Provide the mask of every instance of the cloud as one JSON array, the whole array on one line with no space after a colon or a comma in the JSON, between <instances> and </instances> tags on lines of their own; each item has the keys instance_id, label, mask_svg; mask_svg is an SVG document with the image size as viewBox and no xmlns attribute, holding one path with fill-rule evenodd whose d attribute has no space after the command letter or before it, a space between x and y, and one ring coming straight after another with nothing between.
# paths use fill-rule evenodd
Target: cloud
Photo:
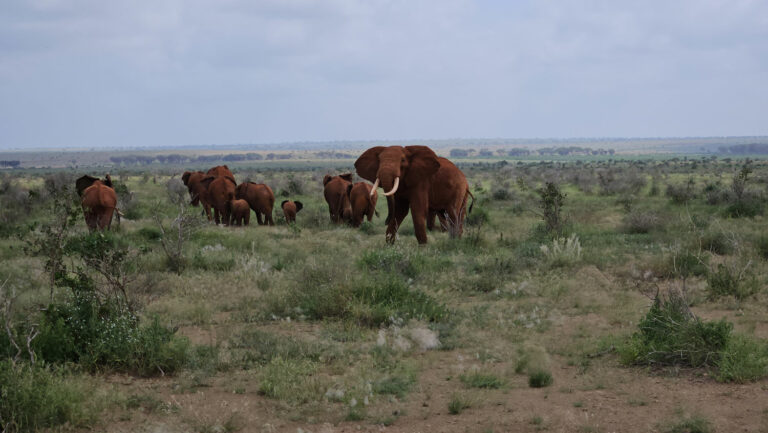
<instances>
[{"instance_id":1,"label":"cloud","mask_svg":"<svg viewBox=\"0 0 768 433\"><path fill-rule=\"evenodd\" d=\"M277 0L259 1L147 0L106 2L98 0L11 0L0 4L0 147L67 145L169 145L335 139L558 136L767 135L768 127L760 116L768 96L763 77L768 73L768 5L758 1L605 2L588 1L350 0Z\"/></svg>"}]
</instances>

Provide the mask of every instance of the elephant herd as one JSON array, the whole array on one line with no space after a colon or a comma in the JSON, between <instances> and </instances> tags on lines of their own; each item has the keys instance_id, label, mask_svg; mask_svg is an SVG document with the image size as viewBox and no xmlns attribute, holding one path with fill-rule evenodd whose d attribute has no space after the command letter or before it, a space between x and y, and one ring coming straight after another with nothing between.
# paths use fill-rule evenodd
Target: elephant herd
<instances>
[{"instance_id":1,"label":"elephant herd","mask_svg":"<svg viewBox=\"0 0 768 433\"><path fill-rule=\"evenodd\" d=\"M426 229L434 230L436 217L440 222L439 229L449 231L453 237L461 237L465 215L473 208L467 209L468 198L474 199L465 176L449 159L439 157L428 146L377 146L366 150L354 163L358 176L373 183L361 182L353 183L353 174L326 175L323 180L325 200L328 204L331 221L338 224L346 223L358 228L366 217L369 222L377 213L378 187L382 187L387 200L386 241L394 243L398 229L409 212L412 217L415 235L420 245L427 242ZM201 205L208 219L223 225L249 225L251 209L255 213L259 225L274 225L273 217L274 193L268 185L249 182L237 183L233 174L226 165L214 167L207 171L185 171L181 178L188 190L193 206ZM86 223L91 230L109 228L118 201L109 174L103 180L85 175L75 182L84 212ZM280 204L287 223L295 222L297 213L304 207L300 201L285 200Z\"/></svg>"}]
</instances>

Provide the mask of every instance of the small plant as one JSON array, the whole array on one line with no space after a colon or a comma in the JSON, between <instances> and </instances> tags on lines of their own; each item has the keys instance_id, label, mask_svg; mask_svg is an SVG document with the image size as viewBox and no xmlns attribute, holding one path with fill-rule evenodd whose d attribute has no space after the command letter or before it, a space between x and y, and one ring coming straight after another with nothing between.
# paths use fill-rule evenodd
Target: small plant
<instances>
[{"instance_id":1,"label":"small plant","mask_svg":"<svg viewBox=\"0 0 768 433\"><path fill-rule=\"evenodd\" d=\"M477 371L470 373L460 375L460 379L467 387L476 388L499 389L504 385L504 381L495 375L490 373L484 373Z\"/></svg>"},{"instance_id":2,"label":"small plant","mask_svg":"<svg viewBox=\"0 0 768 433\"><path fill-rule=\"evenodd\" d=\"M374 225L373 222L368 221L364 221L360 226L360 231L363 233L368 235L372 235L376 233L376 230Z\"/></svg>"},{"instance_id":3,"label":"small plant","mask_svg":"<svg viewBox=\"0 0 768 433\"><path fill-rule=\"evenodd\" d=\"M690 417L687 417L671 423L663 429L663 433L709 433L713 431L711 423L704 418L697 416Z\"/></svg>"},{"instance_id":4,"label":"small plant","mask_svg":"<svg viewBox=\"0 0 768 433\"><path fill-rule=\"evenodd\" d=\"M537 369L528 374L528 381L529 387L534 388L541 388L550 386L553 382L553 377L548 371Z\"/></svg>"},{"instance_id":5,"label":"small plant","mask_svg":"<svg viewBox=\"0 0 768 433\"><path fill-rule=\"evenodd\" d=\"M673 203L678 204L686 204L690 201L695 197L695 181L691 177L686 183L681 185L677 185L671 184L667 186L666 195L670 198Z\"/></svg>"},{"instance_id":6,"label":"small plant","mask_svg":"<svg viewBox=\"0 0 768 433\"><path fill-rule=\"evenodd\" d=\"M448 409L450 414L454 415L458 415L466 409L471 408L471 402L464 396L458 393L454 393L451 399L448 404Z\"/></svg>"},{"instance_id":7,"label":"small plant","mask_svg":"<svg viewBox=\"0 0 768 433\"><path fill-rule=\"evenodd\" d=\"M263 368L259 388L259 392L268 397L295 404L301 404L317 400L322 396L321 383L314 375L318 367L313 361L303 360L284 360L278 357L274 359Z\"/></svg>"},{"instance_id":8,"label":"small plant","mask_svg":"<svg viewBox=\"0 0 768 433\"><path fill-rule=\"evenodd\" d=\"M723 255L731 254L734 249L734 242L726 236L726 234L720 231L710 231L703 234L701 238L701 248L714 254Z\"/></svg>"},{"instance_id":9,"label":"small plant","mask_svg":"<svg viewBox=\"0 0 768 433\"><path fill-rule=\"evenodd\" d=\"M557 238L553 240L550 246L546 245L541 245L540 250L552 266L564 266L571 265L578 262L581 257L582 248L578 237L576 234L572 234L569 238Z\"/></svg>"},{"instance_id":10,"label":"small plant","mask_svg":"<svg viewBox=\"0 0 768 433\"><path fill-rule=\"evenodd\" d=\"M171 189L169 183L169 196L173 199L174 203L178 208L178 212L175 219L171 222L170 226L165 226L159 213L155 213L153 216L155 223L160 233L160 241L167 260L168 268L172 271L180 275L185 265L186 259L184 253L184 245L192 236L197 230L203 226L204 222L197 212L193 210L187 203L184 193L180 194Z\"/></svg>"}]
</instances>

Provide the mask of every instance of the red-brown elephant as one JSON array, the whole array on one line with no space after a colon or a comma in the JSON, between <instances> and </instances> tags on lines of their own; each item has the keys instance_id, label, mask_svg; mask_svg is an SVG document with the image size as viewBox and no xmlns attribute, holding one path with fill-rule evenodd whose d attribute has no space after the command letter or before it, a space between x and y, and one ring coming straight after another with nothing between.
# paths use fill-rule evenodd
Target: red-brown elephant
<instances>
[{"instance_id":1,"label":"red-brown elephant","mask_svg":"<svg viewBox=\"0 0 768 433\"><path fill-rule=\"evenodd\" d=\"M209 221L212 219L210 201L208 197L207 189L202 182L208 175L200 171L191 172L187 171L182 175L182 180L185 186L187 186L191 199L191 204L194 206L202 205L203 208Z\"/></svg>"},{"instance_id":2,"label":"red-brown elephant","mask_svg":"<svg viewBox=\"0 0 768 433\"><path fill-rule=\"evenodd\" d=\"M440 167L432 180L432 187L430 195L430 203L427 221L427 227L431 232L435 227L435 215L439 218L441 231L448 231L451 237L462 237L465 217L471 211L474 204L474 198L469 189L469 185L463 172L449 160L438 156ZM445 190L457 192L452 198L447 207L441 207L432 199L439 196ZM466 205L470 196L472 200L468 212Z\"/></svg>"},{"instance_id":3,"label":"red-brown elephant","mask_svg":"<svg viewBox=\"0 0 768 433\"><path fill-rule=\"evenodd\" d=\"M362 223L365 216L368 220L370 223L376 211L376 206L378 195L376 191L372 189L372 185L365 182L356 182L350 191L350 199L352 210L352 221L351 223L353 227L359 227Z\"/></svg>"},{"instance_id":4,"label":"red-brown elephant","mask_svg":"<svg viewBox=\"0 0 768 433\"><path fill-rule=\"evenodd\" d=\"M352 181L352 172L335 176L327 175L323 178L324 190L324 197L329 206L330 218L333 223L339 224L343 222L352 222L352 210L351 203L349 198L351 190L353 186Z\"/></svg>"},{"instance_id":5,"label":"red-brown elephant","mask_svg":"<svg viewBox=\"0 0 768 433\"><path fill-rule=\"evenodd\" d=\"M245 199L256 214L257 220L259 225L274 225L273 215L272 217L274 203L275 199L274 194L271 188L265 184L258 184L251 182L244 182L237 186L235 193L236 199Z\"/></svg>"},{"instance_id":6,"label":"red-brown elephant","mask_svg":"<svg viewBox=\"0 0 768 433\"><path fill-rule=\"evenodd\" d=\"M251 210L249 205L246 200L238 199L230 201L230 206L231 224L237 226L245 226L249 225L250 215Z\"/></svg>"},{"instance_id":7,"label":"red-brown elephant","mask_svg":"<svg viewBox=\"0 0 768 433\"><path fill-rule=\"evenodd\" d=\"M299 201L284 200L281 204L285 219L288 224L295 222L296 218L296 214L303 208L303 204Z\"/></svg>"},{"instance_id":8,"label":"red-brown elephant","mask_svg":"<svg viewBox=\"0 0 768 433\"><path fill-rule=\"evenodd\" d=\"M386 239L391 243L395 241L397 230L410 210L413 220L415 235L420 244L427 243L426 222L430 213L447 215L457 226L456 234L460 235L469 190L465 177L457 167L444 158L439 158L429 147L423 146L377 146L367 150L356 160L355 165L358 175L374 183L374 188L381 185L388 200L389 210ZM440 176L435 175L441 170Z\"/></svg>"},{"instance_id":9,"label":"red-brown elephant","mask_svg":"<svg viewBox=\"0 0 768 433\"><path fill-rule=\"evenodd\" d=\"M209 202L214 211L214 222L217 224L229 225L231 216L230 213L230 201L235 200L235 191L236 185L234 179L228 176L222 176L218 177L209 175L204 178L201 182L206 189Z\"/></svg>"},{"instance_id":10,"label":"red-brown elephant","mask_svg":"<svg viewBox=\"0 0 768 433\"><path fill-rule=\"evenodd\" d=\"M235 178L233 174L229 169L227 165L217 166L212 168L207 171L206 175L212 175L218 177L228 177L234 182L236 182Z\"/></svg>"},{"instance_id":11,"label":"red-brown elephant","mask_svg":"<svg viewBox=\"0 0 768 433\"><path fill-rule=\"evenodd\" d=\"M117 197L109 174L107 174L104 180L85 175L76 180L76 188L80 197L86 223L90 230L103 230L111 227L111 221L117 205Z\"/></svg>"}]
</instances>

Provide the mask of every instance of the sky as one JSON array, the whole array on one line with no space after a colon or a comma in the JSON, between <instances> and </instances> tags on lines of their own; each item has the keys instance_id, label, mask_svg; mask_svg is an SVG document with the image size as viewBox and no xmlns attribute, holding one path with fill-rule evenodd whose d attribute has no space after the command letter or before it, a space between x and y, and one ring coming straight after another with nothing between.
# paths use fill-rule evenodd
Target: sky
<instances>
[{"instance_id":1,"label":"sky","mask_svg":"<svg viewBox=\"0 0 768 433\"><path fill-rule=\"evenodd\" d=\"M768 135L768 2L760 0L558 0L209 0L1 0L0 5L0 148L166 146L313 141L484 138L664 137Z\"/></svg>"}]
</instances>

